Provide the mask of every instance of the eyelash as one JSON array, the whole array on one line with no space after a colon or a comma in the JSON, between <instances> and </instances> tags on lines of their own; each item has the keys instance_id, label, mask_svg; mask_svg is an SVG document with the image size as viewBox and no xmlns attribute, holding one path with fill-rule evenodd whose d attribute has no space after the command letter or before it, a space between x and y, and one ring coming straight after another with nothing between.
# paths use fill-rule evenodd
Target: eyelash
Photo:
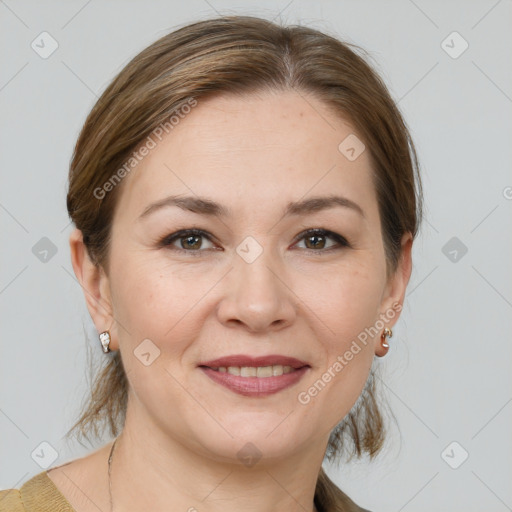
<instances>
[{"instance_id":1,"label":"eyelash","mask_svg":"<svg viewBox=\"0 0 512 512\"><path fill-rule=\"evenodd\" d=\"M325 249L320 249L318 250L305 248L307 251L313 253L328 253L345 248L350 248L351 246L347 240L343 236L328 230L316 228L307 230L298 235L295 243L296 243L310 236L316 236L330 238L337 242L338 245ZM198 229L184 229L176 232L163 238L159 243L159 247L169 247L175 241L192 235L204 237L213 243L212 239L205 231ZM195 256L199 256L206 250L189 250L172 246L172 249L180 252L191 253Z\"/></svg>"}]
</instances>

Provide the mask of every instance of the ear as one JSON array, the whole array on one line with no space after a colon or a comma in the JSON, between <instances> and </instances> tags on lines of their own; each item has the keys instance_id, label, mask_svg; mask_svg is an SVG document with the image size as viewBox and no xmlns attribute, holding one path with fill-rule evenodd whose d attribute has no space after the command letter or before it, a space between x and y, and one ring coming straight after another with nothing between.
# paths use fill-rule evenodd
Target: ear
<instances>
[{"instance_id":1,"label":"ear","mask_svg":"<svg viewBox=\"0 0 512 512\"><path fill-rule=\"evenodd\" d=\"M96 265L91 261L86 247L83 241L83 236L81 231L76 228L71 234L69 240L72 266L75 274L84 294L88 310L98 332L99 333L109 330L111 337L110 350L116 350L119 348L118 343L118 338L114 321L109 279L102 267Z\"/></svg>"},{"instance_id":2,"label":"ear","mask_svg":"<svg viewBox=\"0 0 512 512\"><path fill-rule=\"evenodd\" d=\"M408 232L403 235L401 242L401 254L395 272L388 277L388 281L383 294L380 313L386 327L391 328L397 322L401 312L412 269L412 252L413 238L411 233ZM376 340L377 344L377 351L380 346L380 338Z\"/></svg>"}]
</instances>

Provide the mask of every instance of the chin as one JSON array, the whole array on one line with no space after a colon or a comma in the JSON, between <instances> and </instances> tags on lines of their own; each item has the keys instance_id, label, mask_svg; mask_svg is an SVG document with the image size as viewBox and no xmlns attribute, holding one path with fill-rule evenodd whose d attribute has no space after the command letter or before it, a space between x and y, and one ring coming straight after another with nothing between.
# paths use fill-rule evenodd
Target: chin
<instances>
[{"instance_id":1,"label":"chin","mask_svg":"<svg viewBox=\"0 0 512 512\"><path fill-rule=\"evenodd\" d=\"M185 428L187 444L192 442L207 457L233 462L244 456L244 449L249 454L254 451L254 456L277 458L289 456L299 449L300 445L307 441L308 435L312 435L305 427L304 422L299 422L293 413L283 421L287 414L266 411L262 412L251 411L243 412L239 410L230 413L226 411L221 417L213 419L208 415L209 422L203 418L190 425L189 429Z\"/></svg>"},{"instance_id":2,"label":"chin","mask_svg":"<svg viewBox=\"0 0 512 512\"><path fill-rule=\"evenodd\" d=\"M246 435L240 435L234 438L213 439L213 438L203 440L203 447L209 452L205 455L216 460L221 460L227 463L241 464L246 466L251 467L257 463L261 464L279 459L285 459L300 451L299 445L301 444L298 440L286 433L267 436L267 433L256 433L247 432Z\"/></svg>"}]
</instances>

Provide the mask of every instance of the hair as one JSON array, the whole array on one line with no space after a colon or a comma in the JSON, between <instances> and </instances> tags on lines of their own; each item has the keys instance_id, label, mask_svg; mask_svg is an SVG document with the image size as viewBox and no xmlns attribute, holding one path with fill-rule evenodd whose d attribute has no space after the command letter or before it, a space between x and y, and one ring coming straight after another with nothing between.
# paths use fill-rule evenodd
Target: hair
<instances>
[{"instance_id":1,"label":"hair","mask_svg":"<svg viewBox=\"0 0 512 512\"><path fill-rule=\"evenodd\" d=\"M388 274L396 270L400 259L402 236L407 233L417 236L422 213L422 193L417 155L407 126L382 80L363 57L361 48L314 29L298 25L284 26L252 16L224 16L189 24L162 37L134 57L120 72L105 90L88 116L78 138L70 165L67 207L70 218L81 232L90 260L108 274L110 237L113 215L123 183L113 187L107 194L96 194L130 158L155 129L168 123L171 116L193 100L200 101L220 94L244 96L264 91L294 91L314 96L341 118L350 122L369 152L380 217ZM88 399L78 420L69 431L90 440L89 433L98 439L106 425L112 436L117 436L124 425L129 385L118 350L105 358L106 362L97 374ZM366 453L372 459L381 450L385 436L383 418L378 405L373 367L364 389L351 411L331 433L326 453L328 460L339 459L342 453L360 457ZM327 476L322 467L317 481L315 500L320 511L347 510L349 499Z\"/></svg>"}]
</instances>

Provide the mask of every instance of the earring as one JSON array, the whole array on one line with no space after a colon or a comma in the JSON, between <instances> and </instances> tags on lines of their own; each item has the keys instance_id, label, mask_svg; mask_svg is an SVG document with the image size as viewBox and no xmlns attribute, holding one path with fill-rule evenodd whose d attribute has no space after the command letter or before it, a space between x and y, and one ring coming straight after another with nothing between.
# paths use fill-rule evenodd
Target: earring
<instances>
[{"instance_id":1,"label":"earring","mask_svg":"<svg viewBox=\"0 0 512 512\"><path fill-rule=\"evenodd\" d=\"M382 357L387 354L387 353L389 349L389 345L386 341L387 337L391 338L392 336L392 330L389 328L385 328L381 336L381 345L384 350L384 352L381 356L380 354L379 357Z\"/></svg>"},{"instance_id":2,"label":"earring","mask_svg":"<svg viewBox=\"0 0 512 512\"><path fill-rule=\"evenodd\" d=\"M111 339L109 331L105 331L101 333L100 332L99 337L102 346L103 352L106 353L110 352L109 344L110 344Z\"/></svg>"},{"instance_id":3,"label":"earring","mask_svg":"<svg viewBox=\"0 0 512 512\"><path fill-rule=\"evenodd\" d=\"M385 348L389 348L389 345L386 341L386 337L392 338L392 330L389 328L385 328L381 337L382 341L381 340L381 345Z\"/></svg>"}]
</instances>

